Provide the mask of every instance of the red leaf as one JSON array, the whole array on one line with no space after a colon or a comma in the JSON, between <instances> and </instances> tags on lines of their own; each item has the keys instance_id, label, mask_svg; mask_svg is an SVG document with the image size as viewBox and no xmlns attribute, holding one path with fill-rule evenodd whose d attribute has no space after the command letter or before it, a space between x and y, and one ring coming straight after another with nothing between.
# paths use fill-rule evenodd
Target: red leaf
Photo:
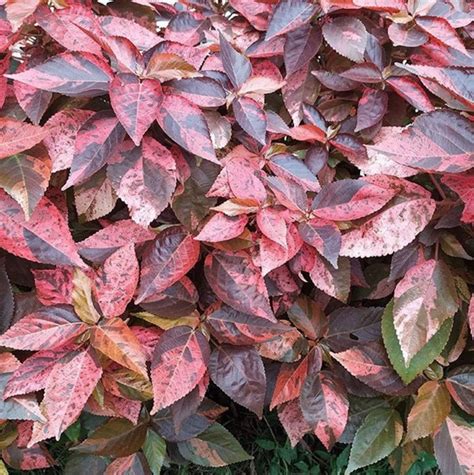
<instances>
[{"instance_id":1,"label":"red leaf","mask_svg":"<svg viewBox=\"0 0 474 475\"><path fill-rule=\"evenodd\" d=\"M8 78L28 84L36 88L71 96L92 96L101 95L107 92L113 76L111 69L105 61L89 53L72 53L66 52L50 58L41 64L19 73L6 75Z\"/></svg>"},{"instance_id":2,"label":"red leaf","mask_svg":"<svg viewBox=\"0 0 474 475\"><path fill-rule=\"evenodd\" d=\"M445 18L433 16L418 16L415 20L416 24L423 30L444 44L457 50L466 55L469 55L461 39L457 34L455 30Z\"/></svg>"},{"instance_id":3,"label":"red leaf","mask_svg":"<svg viewBox=\"0 0 474 475\"><path fill-rule=\"evenodd\" d=\"M86 258L95 262L102 262L117 250L122 247L132 242L136 244L142 244L155 238L155 233L146 229L130 220L121 220L111 224L82 241L78 245L80 254Z\"/></svg>"},{"instance_id":4,"label":"red leaf","mask_svg":"<svg viewBox=\"0 0 474 475\"><path fill-rule=\"evenodd\" d=\"M337 264L341 243L341 234L338 227L333 222L316 218L299 224L299 232L304 242L305 242L313 247L325 258L326 258L333 267L337 268Z\"/></svg>"},{"instance_id":5,"label":"red leaf","mask_svg":"<svg viewBox=\"0 0 474 475\"><path fill-rule=\"evenodd\" d=\"M461 68L427 66L423 65L410 65L407 64L399 66L421 78L425 78L433 81L454 94L455 98L463 104L471 108L474 107L474 101L472 91L469 87L470 81L470 77L469 73ZM448 111L437 111L432 114L443 114L443 112L452 116L455 113Z\"/></svg>"},{"instance_id":6,"label":"red leaf","mask_svg":"<svg viewBox=\"0 0 474 475\"><path fill-rule=\"evenodd\" d=\"M225 91L219 82L211 78L203 77L197 77L193 78L174 79L168 82L164 85L164 92L167 94L179 95L184 97L200 107L218 107L225 104L226 99L226 95Z\"/></svg>"},{"instance_id":7,"label":"red leaf","mask_svg":"<svg viewBox=\"0 0 474 475\"><path fill-rule=\"evenodd\" d=\"M139 273L139 265L135 253L134 244L130 243L114 252L104 263L97 273L94 290L96 298L105 317L111 318L122 315L132 298L138 283Z\"/></svg>"},{"instance_id":8,"label":"red leaf","mask_svg":"<svg viewBox=\"0 0 474 475\"><path fill-rule=\"evenodd\" d=\"M209 360L210 354L209 344L202 333L185 326L178 326L165 332L159 340L152 357L151 375L154 394L154 404L151 413L153 414L162 409L169 406L186 395L194 389L205 374Z\"/></svg>"},{"instance_id":9,"label":"red leaf","mask_svg":"<svg viewBox=\"0 0 474 475\"><path fill-rule=\"evenodd\" d=\"M392 254L406 246L426 227L434 213L436 205L433 199L421 198L395 204L370 219L360 226L342 235L341 255L352 257L371 257Z\"/></svg>"},{"instance_id":10,"label":"red leaf","mask_svg":"<svg viewBox=\"0 0 474 475\"><path fill-rule=\"evenodd\" d=\"M304 383L300 398L300 404L304 418L313 427L315 427L314 432L329 452L340 438L345 428L348 419L349 407L349 403L344 385L328 371L323 371L319 373L315 372L310 374Z\"/></svg>"},{"instance_id":11,"label":"red leaf","mask_svg":"<svg viewBox=\"0 0 474 475\"><path fill-rule=\"evenodd\" d=\"M13 87L15 95L21 107L32 122L37 125L48 108L52 98L52 93L50 92L35 88L30 85L17 81L13 81ZM35 49L31 56L25 59L16 70L17 73L22 72L30 67L35 66L43 62L46 56L41 51ZM7 79L3 78L5 81L5 87ZM0 103L2 103L1 98Z\"/></svg>"},{"instance_id":12,"label":"red leaf","mask_svg":"<svg viewBox=\"0 0 474 475\"><path fill-rule=\"evenodd\" d=\"M382 343L376 342L371 342L363 345L359 345L345 351L335 353L331 353L334 359L340 363L351 375L371 387L384 394L395 394L405 388L400 378L391 366Z\"/></svg>"},{"instance_id":13,"label":"red leaf","mask_svg":"<svg viewBox=\"0 0 474 475\"><path fill-rule=\"evenodd\" d=\"M237 52L225 38L221 33L219 39L220 44L222 65L229 79L235 88L239 88L250 76L252 72L252 66L249 60L243 55Z\"/></svg>"},{"instance_id":14,"label":"red leaf","mask_svg":"<svg viewBox=\"0 0 474 475\"><path fill-rule=\"evenodd\" d=\"M211 242L221 242L238 237L243 232L248 221L248 217L245 215L234 217L227 216L222 213L216 213L211 218L204 226L195 238L197 240Z\"/></svg>"},{"instance_id":15,"label":"red leaf","mask_svg":"<svg viewBox=\"0 0 474 475\"><path fill-rule=\"evenodd\" d=\"M284 49L284 58L286 73L287 75L291 75L305 65L316 55L320 48L322 43L322 38L321 29L318 27L314 27L309 25L305 25L292 32L288 33Z\"/></svg>"},{"instance_id":16,"label":"red leaf","mask_svg":"<svg viewBox=\"0 0 474 475\"><path fill-rule=\"evenodd\" d=\"M199 243L180 226L175 226L165 230L160 233L153 244L147 250L143 258L138 291L138 295L135 302L140 303L152 294L162 292L183 277L198 261L200 248Z\"/></svg>"},{"instance_id":17,"label":"red leaf","mask_svg":"<svg viewBox=\"0 0 474 475\"><path fill-rule=\"evenodd\" d=\"M320 186L316 177L306 165L299 159L295 156L290 154L282 153L272 156L268 163L269 168L278 176L292 180L304 187L306 190L313 191L320 191ZM295 128L291 130L294 132Z\"/></svg>"},{"instance_id":18,"label":"red leaf","mask_svg":"<svg viewBox=\"0 0 474 475\"><path fill-rule=\"evenodd\" d=\"M22 363L20 367L16 369L9 379L3 395L5 398L34 392L45 389L49 375L53 369L54 365L62 358L76 349L76 345L69 344L52 350L47 350L39 351L28 358Z\"/></svg>"},{"instance_id":19,"label":"red leaf","mask_svg":"<svg viewBox=\"0 0 474 475\"><path fill-rule=\"evenodd\" d=\"M63 190L73 185L81 184L102 168L122 141L125 135L125 131L113 113L109 111L100 111L91 116L83 125L77 134L75 142L75 149L72 163L69 178L65 185L63 186Z\"/></svg>"},{"instance_id":20,"label":"red leaf","mask_svg":"<svg viewBox=\"0 0 474 475\"><path fill-rule=\"evenodd\" d=\"M337 181L325 186L321 190L316 196L312 204L313 214L320 218L335 221L345 221L357 219L367 216L379 210L395 196L395 190L375 185L362 179L352 180L346 179Z\"/></svg>"},{"instance_id":21,"label":"red leaf","mask_svg":"<svg viewBox=\"0 0 474 475\"><path fill-rule=\"evenodd\" d=\"M300 407L299 400L293 400L278 408L278 417L288 436L292 447L295 447L305 434L311 431L311 428L304 418Z\"/></svg>"},{"instance_id":22,"label":"red leaf","mask_svg":"<svg viewBox=\"0 0 474 475\"><path fill-rule=\"evenodd\" d=\"M13 155L28 149L39 143L51 133L50 128L35 126L27 123L8 118L0 118L0 159Z\"/></svg>"},{"instance_id":23,"label":"red leaf","mask_svg":"<svg viewBox=\"0 0 474 475\"><path fill-rule=\"evenodd\" d=\"M176 188L176 163L170 151L154 139L145 136L140 146L134 147L130 141L123 142L114 155L110 158L107 173L118 196L128 205L130 214L133 220L143 226L147 226L167 207Z\"/></svg>"},{"instance_id":24,"label":"red leaf","mask_svg":"<svg viewBox=\"0 0 474 475\"><path fill-rule=\"evenodd\" d=\"M364 54L368 38L367 30L362 22L357 18L346 16L341 16L332 19L324 24L322 30L325 39L334 50L340 54L354 61L359 63L364 60Z\"/></svg>"},{"instance_id":25,"label":"red leaf","mask_svg":"<svg viewBox=\"0 0 474 475\"><path fill-rule=\"evenodd\" d=\"M252 262L247 254L243 252L238 252L232 253L221 251L216 251L207 256L205 262L205 275L208 282L212 289L220 299L232 307L239 311L267 319L271 321L275 320L268 298L268 294L263 277L258 269Z\"/></svg>"},{"instance_id":26,"label":"red leaf","mask_svg":"<svg viewBox=\"0 0 474 475\"><path fill-rule=\"evenodd\" d=\"M139 147L142 137L154 121L154 112L158 107L162 99L162 93L160 83L154 80L146 80L140 81L136 76L129 74L122 74L116 76L110 85L110 89L109 93L112 107L116 115L132 140Z\"/></svg>"},{"instance_id":27,"label":"red leaf","mask_svg":"<svg viewBox=\"0 0 474 475\"><path fill-rule=\"evenodd\" d=\"M350 260L342 257L338 259L338 267L335 268L323 258L316 254L314 257L314 262L312 267L309 272L311 279L315 286L327 294L343 302L346 302L350 291L350 285L351 271Z\"/></svg>"},{"instance_id":28,"label":"red leaf","mask_svg":"<svg viewBox=\"0 0 474 475\"><path fill-rule=\"evenodd\" d=\"M340 73L340 76L349 80L358 82L367 83L372 83L376 84L382 82L383 78L380 70L375 64L368 62L360 64L356 64L349 69L345 71ZM382 90L377 92L383 92Z\"/></svg>"},{"instance_id":29,"label":"red leaf","mask_svg":"<svg viewBox=\"0 0 474 475\"><path fill-rule=\"evenodd\" d=\"M308 374L316 374L320 371L322 363L321 352L319 348L315 348L299 362L293 363L283 363L280 368L276 381L270 406L270 410L279 405L297 398L300 396L301 390Z\"/></svg>"},{"instance_id":30,"label":"red leaf","mask_svg":"<svg viewBox=\"0 0 474 475\"><path fill-rule=\"evenodd\" d=\"M412 125L398 134L393 135L368 147L380 154L399 163L420 169L424 171L447 172L457 173L468 170L474 166L474 131L469 120L451 111L441 110L417 116Z\"/></svg>"},{"instance_id":31,"label":"red leaf","mask_svg":"<svg viewBox=\"0 0 474 475\"><path fill-rule=\"evenodd\" d=\"M388 100L387 92L366 88L358 104L357 123L355 131L359 131L373 126L381 122L387 110Z\"/></svg>"},{"instance_id":32,"label":"red leaf","mask_svg":"<svg viewBox=\"0 0 474 475\"><path fill-rule=\"evenodd\" d=\"M77 109L66 109L57 113L48 120L47 126L55 132L50 134L44 139L44 143L52 160L53 165L51 170L54 172L66 169L71 167L74 155L74 146L78 132L86 121L94 114L92 111Z\"/></svg>"},{"instance_id":33,"label":"red leaf","mask_svg":"<svg viewBox=\"0 0 474 475\"><path fill-rule=\"evenodd\" d=\"M243 130L249 134L253 138L263 145L266 143L266 115L261 105L256 101L249 97L243 96L235 99L232 103L233 110L236 120Z\"/></svg>"},{"instance_id":34,"label":"red leaf","mask_svg":"<svg viewBox=\"0 0 474 475\"><path fill-rule=\"evenodd\" d=\"M156 33L140 25L139 22L117 16L100 16L98 19L101 27L104 32L111 36L125 37L140 50L146 51L152 48L159 43L160 39Z\"/></svg>"},{"instance_id":35,"label":"red leaf","mask_svg":"<svg viewBox=\"0 0 474 475\"><path fill-rule=\"evenodd\" d=\"M232 399L239 404L249 409L260 417L262 417L266 386L266 377L262 359L254 347L236 347L228 345L223 345L217 347L212 354L209 363L209 373L213 382Z\"/></svg>"},{"instance_id":36,"label":"red leaf","mask_svg":"<svg viewBox=\"0 0 474 475\"><path fill-rule=\"evenodd\" d=\"M262 318L240 312L225 304L219 302L209 307L206 313L206 322L209 326L212 334L221 344L246 345L250 345L267 341L281 334L291 330L291 327L283 324L269 322L267 318Z\"/></svg>"},{"instance_id":37,"label":"red leaf","mask_svg":"<svg viewBox=\"0 0 474 475\"><path fill-rule=\"evenodd\" d=\"M198 107L188 100L181 96L169 94L164 96L157 113L157 120L160 126L169 137L186 150L212 162L218 163L211 140L207 123L203 114Z\"/></svg>"},{"instance_id":38,"label":"red leaf","mask_svg":"<svg viewBox=\"0 0 474 475\"><path fill-rule=\"evenodd\" d=\"M257 224L261 232L268 238L274 241L281 246L287 248L287 243L286 239L287 233L287 225L283 215L280 210L272 207L266 207L261 209L257 212L256 219Z\"/></svg>"},{"instance_id":39,"label":"red leaf","mask_svg":"<svg viewBox=\"0 0 474 475\"><path fill-rule=\"evenodd\" d=\"M41 199L28 221L24 219L23 211L18 204L0 189L0 215L4 224L0 227L0 246L15 255L36 262L59 265L75 265L81 267L85 266L77 253L76 246L71 236L65 219L61 213L51 201L45 197Z\"/></svg>"},{"instance_id":40,"label":"red leaf","mask_svg":"<svg viewBox=\"0 0 474 475\"><path fill-rule=\"evenodd\" d=\"M39 26L60 44L70 51L76 51L90 53L101 56L101 48L93 39L74 23L74 16L70 15L68 9L52 11L47 6L40 6L35 13L35 19Z\"/></svg>"},{"instance_id":41,"label":"red leaf","mask_svg":"<svg viewBox=\"0 0 474 475\"><path fill-rule=\"evenodd\" d=\"M59 440L60 436L79 416L89 397L95 388L102 375L102 369L97 362L91 349L73 352L58 361L48 377L42 407L48 420L46 423L35 423L33 427L33 434L29 443L29 447L42 440L53 437Z\"/></svg>"},{"instance_id":42,"label":"red leaf","mask_svg":"<svg viewBox=\"0 0 474 475\"><path fill-rule=\"evenodd\" d=\"M25 316L6 332L0 336L0 345L15 349L32 351L33 350L41 350L53 348L61 345L80 335L87 329L87 325L78 319L68 306L57 307L47 307Z\"/></svg>"},{"instance_id":43,"label":"red leaf","mask_svg":"<svg viewBox=\"0 0 474 475\"><path fill-rule=\"evenodd\" d=\"M424 112L431 112L435 110L428 96L422 87L418 83L416 80L408 76L392 76L385 81L394 89L396 93L402 97L414 107Z\"/></svg>"},{"instance_id":44,"label":"red leaf","mask_svg":"<svg viewBox=\"0 0 474 475\"><path fill-rule=\"evenodd\" d=\"M316 5L306 0L280 0L278 4L275 8L266 33L265 40L268 41L274 37L290 32L304 25L310 21L312 17L317 11Z\"/></svg>"},{"instance_id":45,"label":"red leaf","mask_svg":"<svg viewBox=\"0 0 474 475\"><path fill-rule=\"evenodd\" d=\"M470 223L474 222L474 173L464 173L466 174L450 175L444 175L441 180L445 184L455 191L461 198L465 204L461 219L466 223Z\"/></svg>"}]
</instances>

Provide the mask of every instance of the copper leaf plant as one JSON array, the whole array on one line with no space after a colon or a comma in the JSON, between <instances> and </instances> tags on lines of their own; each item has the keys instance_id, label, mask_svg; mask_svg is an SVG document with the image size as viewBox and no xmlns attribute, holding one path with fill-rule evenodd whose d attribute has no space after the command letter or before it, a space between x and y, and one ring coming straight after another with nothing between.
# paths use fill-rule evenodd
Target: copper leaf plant
<instances>
[{"instance_id":1,"label":"copper leaf plant","mask_svg":"<svg viewBox=\"0 0 474 475\"><path fill-rule=\"evenodd\" d=\"M25 471L53 466L56 462L48 450L51 440L67 437L67 448L82 474L159 474L163 466L186 463L218 468L252 458L222 422L231 405L233 417L275 411L293 446L311 436L329 451L337 444L351 444L346 475L388 457L396 474L405 474L421 452L433 453L443 475L473 474L474 367L472 361L474 322L473 284L474 156L473 5L461 0L181 0L176 3L147 0L97 2L93 0L2 0L0 4L0 444L4 467Z\"/></svg>"}]
</instances>

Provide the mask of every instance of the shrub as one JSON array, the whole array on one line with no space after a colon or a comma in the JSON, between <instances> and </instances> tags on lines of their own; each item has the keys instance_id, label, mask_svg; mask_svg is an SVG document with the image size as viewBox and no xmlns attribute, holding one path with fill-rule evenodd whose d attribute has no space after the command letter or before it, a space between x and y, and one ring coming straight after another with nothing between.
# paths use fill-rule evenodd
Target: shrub
<instances>
[{"instance_id":1,"label":"shrub","mask_svg":"<svg viewBox=\"0 0 474 475\"><path fill-rule=\"evenodd\" d=\"M352 443L346 474L388 457L396 473L405 473L420 453L433 453L445 475L469 474L474 470L471 452L474 376L468 357L474 323L472 287L474 157L472 57L472 15L464 2L381 0L275 0L185 1L172 5L152 0L97 2L90 0L5 0L0 5L0 146L1 348L1 447L6 465L25 471L53 465L46 441L65 439L74 466L82 473L159 473L163 464L187 463L216 468L249 459L249 454L219 420L229 404L237 421L245 409L261 417L265 408L275 411L293 446L312 432L329 451L338 443Z\"/></svg>"}]
</instances>

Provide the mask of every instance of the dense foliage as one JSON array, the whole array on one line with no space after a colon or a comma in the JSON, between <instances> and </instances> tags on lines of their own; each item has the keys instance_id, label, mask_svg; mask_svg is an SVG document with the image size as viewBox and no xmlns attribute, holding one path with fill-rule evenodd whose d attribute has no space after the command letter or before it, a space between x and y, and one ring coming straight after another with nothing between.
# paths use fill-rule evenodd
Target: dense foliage
<instances>
[{"instance_id":1,"label":"dense foliage","mask_svg":"<svg viewBox=\"0 0 474 475\"><path fill-rule=\"evenodd\" d=\"M66 435L76 473L159 474L163 465L190 463L215 468L250 459L241 444L221 422L229 405L235 419L243 411L276 413L293 446L312 433L329 451L338 443L349 444L347 474L388 457L395 473L405 473L420 453L434 453L443 475L473 474L474 368L472 364L473 301L474 141L473 26L469 3L459 0L185 0L173 5L154 0L97 2L90 0L1 0L0 5L0 348L0 445L5 466L25 471L55 464L47 444Z\"/></svg>"}]
</instances>

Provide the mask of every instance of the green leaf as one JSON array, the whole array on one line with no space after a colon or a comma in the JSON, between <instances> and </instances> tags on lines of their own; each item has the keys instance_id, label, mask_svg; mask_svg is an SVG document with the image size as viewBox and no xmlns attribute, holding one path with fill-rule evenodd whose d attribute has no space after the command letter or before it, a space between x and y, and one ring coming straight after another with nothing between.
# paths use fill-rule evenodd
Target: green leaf
<instances>
[{"instance_id":1,"label":"green leaf","mask_svg":"<svg viewBox=\"0 0 474 475\"><path fill-rule=\"evenodd\" d=\"M157 433L150 429L148 429L146 438L144 444L142 448L144 454L153 475L159 475L166 455L166 443L163 438L158 435Z\"/></svg>"},{"instance_id":2,"label":"green leaf","mask_svg":"<svg viewBox=\"0 0 474 475\"><path fill-rule=\"evenodd\" d=\"M393 299L386 307L382 319L382 332L384 344L388 354L391 363L396 372L398 373L405 384L409 384L424 370L433 362L436 357L440 355L449 338L453 324L453 318L446 320L438 331L428 342L411 360L408 366L406 366L394 326L393 315Z\"/></svg>"},{"instance_id":3,"label":"green leaf","mask_svg":"<svg viewBox=\"0 0 474 475\"><path fill-rule=\"evenodd\" d=\"M352 446L348 466L345 473L347 475L358 469L377 462L383 458L388 456L399 444L402 438L403 432L403 424L399 414L393 409L386 409L380 408L370 412L356 433Z\"/></svg>"},{"instance_id":4,"label":"green leaf","mask_svg":"<svg viewBox=\"0 0 474 475\"><path fill-rule=\"evenodd\" d=\"M215 423L197 437L178 444L179 451L183 457L192 462L199 465L209 467L222 467L227 465L253 459L245 451L236 439L221 424Z\"/></svg>"}]
</instances>

